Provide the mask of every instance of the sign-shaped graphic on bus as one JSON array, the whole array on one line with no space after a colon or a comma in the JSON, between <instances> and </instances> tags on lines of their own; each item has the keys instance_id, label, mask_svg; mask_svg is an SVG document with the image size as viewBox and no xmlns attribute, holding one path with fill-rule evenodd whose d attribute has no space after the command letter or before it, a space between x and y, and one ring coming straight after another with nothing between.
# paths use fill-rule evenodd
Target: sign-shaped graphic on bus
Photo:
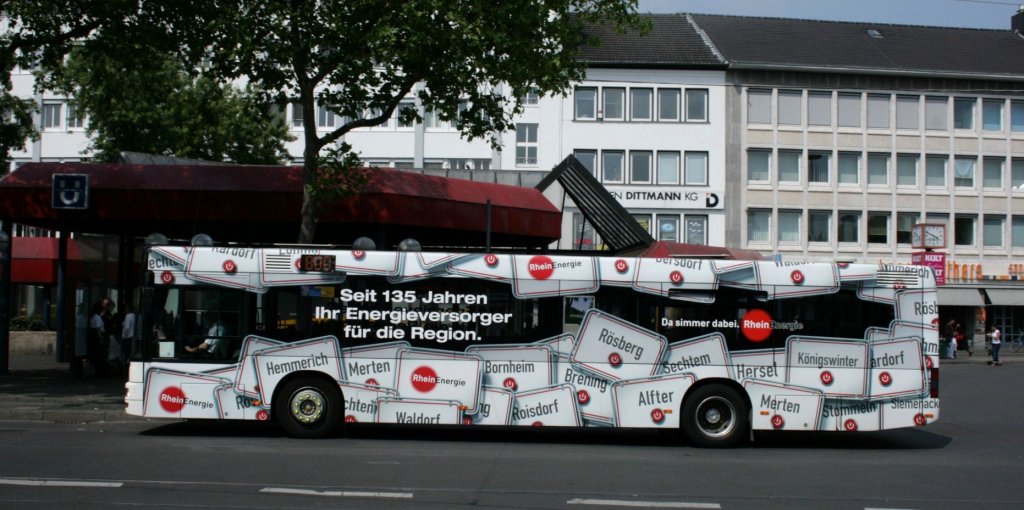
<instances>
[{"instance_id":1,"label":"sign-shaped graphic on bus","mask_svg":"<svg viewBox=\"0 0 1024 510\"><path fill-rule=\"evenodd\" d=\"M578 340L572 355L572 361L588 369L612 380L621 380L643 378L653 376L660 367L659 363L667 347L667 341L664 336L593 308L585 316L578 332Z\"/></svg>"},{"instance_id":2,"label":"sign-shaped graphic on bus","mask_svg":"<svg viewBox=\"0 0 1024 510\"><path fill-rule=\"evenodd\" d=\"M494 345L492 346L471 346L466 349L467 353L478 355L483 361L483 384L489 386L502 387L515 392L527 391L549 386L553 383L553 373L552 352L549 347L542 345Z\"/></svg>"},{"instance_id":3,"label":"sign-shaped graphic on bus","mask_svg":"<svg viewBox=\"0 0 1024 510\"><path fill-rule=\"evenodd\" d=\"M512 426L568 426L577 427L581 425L576 405L576 398L573 386L568 384L560 384L532 391L516 394L512 414Z\"/></svg>"},{"instance_id":4,"label":"sign-shaped graphic on bus","mask_svg":"<svg viewBox=\"0 0 1024 510\"><path fill-rule=\"evenodd\" d=\"M752 408L752 421L755 428L763 430L818 430L824 400L824 396L820 391L796 386L752 380L748 380L742 383L749 396Z\"/></svg>"},{"instance_id":5,"label":"sign-shaped graphic on bus","mask_svg":"<svg viewBox=\"0 0 1024 510\"><path fill-rule=\"evenodd\" d=\"M390 397L378 399L376 422L381 423L389 423L423 425L454 425L462 423L462 411L459 402Z\"/></svg>"},{"instance_id":6,"label":"sign-shaped graphic on bus","mask_svg":"<svg viewBox=\"0 0 1024 510\"><path fill-rule=\"evenodd\" d=\"M790 384L820 390L829 398L844 397L862 398L867 395L868 383L868 344L862 340L797 337L789 337L787 344L787 357L788 365L786 381Z\"/></svg>"},{"instance_id":7,"label":"sign-shaped graphic on bus","mask_svg":"<svg viewBox=\"0 0 1024 510\"><path fill-rule=\"evenodd\" d=\"M479 356L423 349L407 349L399 352L396 388L402 398L454 401L460 403L467 414L475 414L478 409L480 389L482 385L482 373L483 361Z\"/></svg>"},{"instance_id":8,"label":"sign-shaped graphic on bus","mask_svg":"<svg viewBox=\"0 0 1024 510\"><path fill-rule=\"evenodd\" d=\"M684 395L695 380L692 374L679 374L638 380L614 382L612 389L617 427L649 427L653 425L674 428L679 426L679 413Z\"/></svg>"},{"instance_id":9,"label":"sign-shaped graphic on bus","mask_svg":"<svg viewBox=\"0 0 1024 510\"><path fill-rule=\"evenodd\" d=\"M342 349L344 376L345 381L392 389L396 389L398 358L400 352L410 348L409 342L397 341Z\"/></svg>"},{"instance_id":10,"label":"sign-shaped graphic on bus","mask_svg":"<svg viewBox=\"0 0 1024 510\"><path fill-rule=\"evenodd\" d=\"M397 396L397 392L390 389L355 383L339 383L345 400L345 421L351 423L372 423L376 419L378 408L378 399Z\"/></svg>"},{"instance_id":11,"label":"sign-shaped graphic on bus","mask_svg":"<svg viewBox=\"0 0 1024 510\"><path fill-rule=\"evenodd\" d=\"M465 424L470 425L510 425L514 398L514 393L504 388L490 387L484 386L481 392L481 403L476 414L465 415L463 419Z\"/></svg>"},{"instance_id":12,"label":"sign-shaped graphic on bus","mask_svg":"<svg viewBox=\"0 0 1024 510\"><path fill-rule=\"evenodd\" d=\"M729 358L724 335L720 333L711 333L706 335L677 342L670 344L664 359L661 363L661 369L659 373L663 375L671 375L685 373L692 374L697 380L712 377L731 378Z\"/></svg>"},{"instance_id":13,"label":"sign-shaped graphic on bus","mask_svg":"<svg viewBox=\"0 0 1024 510\"><path fill-rule=\"evenodd\" d=\"M568 355L559 355L556 373L557 383L571 384L574 388L579 411L582 417L587 420L608 423L614 422L614 409L611 394L611 380L572 362Z\"/></svg>"},{"instance_id":14,"label":"sign-shaped graphic on bus","mask_svg":"<svg viewBox=\"0 0 1024 510\"><path fill-rule=\"evenodd\" d=\"M342 381L341 355L338 340L333 336L325 336L264 349L258 351L251 356L256 369L257 381L262 401L271 401L273 388L290 373L300 371L314 371L323 373L337 381Z\"/></svg>"}]
</instances>

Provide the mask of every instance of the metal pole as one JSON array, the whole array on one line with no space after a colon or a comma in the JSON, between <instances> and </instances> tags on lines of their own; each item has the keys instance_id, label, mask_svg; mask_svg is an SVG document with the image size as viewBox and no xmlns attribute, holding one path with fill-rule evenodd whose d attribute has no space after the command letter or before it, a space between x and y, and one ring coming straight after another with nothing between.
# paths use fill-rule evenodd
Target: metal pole
<instances>
[{"instance_id":1,"label":"metal pole","mask_svg":"<svg viewBox=\"0 0 1024 510\"><path fill-rule=\"evenodd\" d=\"M9 373L10 347L10 320L11 262L12 228L10 222L3 222L2 229L3 234L0 238L0 281L0 318L0 375L5 375Z\"/></svg>"},{"instance_id":2,"label":"metal pole","mask_svg":"<svg viewBox=\"0 0 1024 510\"><path fill-rule=\"evenodd\" d=\"M56 334L55 346L57 363L66 361L65 355L66 343L66 317L65 319L67 297L66 292L67 288L66 283L68 248L68 241L67 237L69 233L61 230L58 234L57 289Z\"/></svg>"}]
</instances>

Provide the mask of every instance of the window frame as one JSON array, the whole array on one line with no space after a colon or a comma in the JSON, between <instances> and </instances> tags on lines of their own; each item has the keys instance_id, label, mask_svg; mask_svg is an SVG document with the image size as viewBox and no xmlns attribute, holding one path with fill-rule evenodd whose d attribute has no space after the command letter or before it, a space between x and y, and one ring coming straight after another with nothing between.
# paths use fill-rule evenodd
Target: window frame
<instances>
[{"instance_id":1,"label":"window frame","mask_svg":"<svg viewBox=\"0 0 1024 510\"><path fill-rule=\"evenodd\" d=\"M624 183L625 173L625 150L603 150L600 152L601 182L620 184ZM619 174L619 179L609 179L607 174L608 172L608 157L618 156L619 166L618 170Z\"/></svg>"},{"instance_id":2,"label":"window frame","mask_svg":"<svg viewBox=\"0 0 1024 510\"><path fill-rule=\"evenodd\" d=\"M682 176L684 185L693 186L707 186L709 175L709 153L706 151L685 151L683 155L683 169ZM696 170L698 171L700 180L691 180L690 155L697 156L703 156L703 163L702 168Z\"/></svg>"},{"instance_id":3,"label":"window frame","mask_svg":"<svg viewBox=\"0 0 1024 510\"><path fill-rule=\"evenodd\" d=\"M639 184L651 184L653 181L653 151L642 151L629 151L629 167L630 183ZM646 167L647 179L641 179L637 178L637 158L645 159L646 159Z\"/></svg>"},{"instance_id":4,"label":"window frame","mask_svg":"<svg viewBox=\"0 0 1024 510\"><path fill-rule=\"evenodd\" d=\"M661 122L679 122L682 118L681 113L681 89L677 88L658 88L656 93L657 101L657 110L658 116L657 120ZM665 94L674 95L674 116L670 117L663 116L663 109Z\"/></svg>"},{"instance_id":5,"label":"window frame","mask_svg":"<svg viewBox=\"0 0 1024 510\"><path fill-rule=\"evenodd\" d=\"M538 165L539 141L539 123L516 123L515 164L516 167L534 167ZM522 148L524 156L519 156ZM520 136L521 132L524 136Z\"/></svg>"},{"instance_id":6,"label":"window frame","mask_svg":"<svg viewBox=\"0 0 1024 510\"><path fill-rule=\"evenodd\" d=\"M599 120L610 121L625 121L626 117L626 87L603 87L601 90L601 107L598 114ZM619 108L618 115L609 115L609 108L610 104L614 108ZM616 96L619 100L617 106L613 100Z\"/></svg>"},{"instance_id":7,"label":"window frame","mask_svg":"<svg viewBox=\"0 0 1024 510\"><path fill-rule=\"evenodd\" d=\"M597 121L598 99L598 87L576 87L574 90L574 121ZM592 94L589 101L590 107L589 112L584 111L586 104L581 94L582 93ZM588 116L583 114L589 113Z\"/></svg>"},{"instance_id":8,"label":"window frame","mask_svg":"<svg viewBox=\"0 0 1024 510\"><path fill-rule=\"evenodd\" d=\"M654 95L653 88L641 87L629 88L629 118L631 122L650 122L654 120L653 101ZM646 117L638 117L636 112L638 103L646 106L647 112ZM638 101L637 94L647 94L646 101L642 98Z\"/></svg>"},{"instance_id":9,"label":"window frame","mask_svg":"<svg viewBox=\"0 0 1024 510\"><path fill-rule=\"evenodd\" d=\"M709 122L709 90L698 88L687 88L684 93L685 117L685 122ZM699 115L694 115L692 106L694 105L690 97L699 98L700 104L700 110Z\"/></svg>"}]
</instances>

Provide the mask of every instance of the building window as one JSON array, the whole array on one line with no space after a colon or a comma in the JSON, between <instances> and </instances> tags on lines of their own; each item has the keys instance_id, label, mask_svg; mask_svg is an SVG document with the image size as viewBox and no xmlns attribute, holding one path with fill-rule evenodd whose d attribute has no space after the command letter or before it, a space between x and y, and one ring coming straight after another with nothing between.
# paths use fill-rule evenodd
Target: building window
<instances>
[{"instance_id":1,"label":"building window","mask_svg":"<svg viewBox=\"0 0 1024 510\"><path fill-rule=\"evenodd\" d=\"M1003 187L1003 172L1004 160L1001 158L984 158L983 163L983 187L987 189L997 189L1001 190Z\"/></svg>"},{"instance_id":2,"label":"building window","mask_svg":"<svg viewBox=\"0 0 1024 510\"><path fill-rule=\"evenodd\" d=\"M581 213L573 213L573 240L574 248L580 250L597 250L596 236L592 224L589 223Z\"/></svg>"},{"instance_id":3,"label":"building window","mask_svg":"<svg viewBox=\"0 0 1024 510\"><path fill-rule=\"evenodd\" d=\"M708 154L705 152L695 152L687 151L685 154L685 166L684 177L686 185L708 185Z\"/></svg>"},{"instance_id":4,"label":"building window","mask_svg":"<svg viewBox=\"0 0 1024 510\"><path fill-rule=\"evenodd\" d=\"M808 242L815 243L825 243L829 242L829 234L831 230L831 211L813 210L808 211Z\"/></svg>"},{"instance_id":5,"label":"building window","mask_svg":"<svg viewBox=\"0 0 1024 510\"><path fill-rule=\"evenodd\" d=\"M890 213L882 212L870 212L868 215L868 229L867 233L868 243L873 244L888 244L889 221Z\"/></svg>"},{"instance_id":6,"label":"building window","mask_svg":"<svg viewBox=\"0 0 1024 510\"><path fill-rule=\"evenodd\" d=\"M624 151L603 151L601 155L602 159L602 173L604 182L617 183L623 182Z\"/></svg>"},{"instance_id":7,"label":"building window","mask_svg":"<svg viewBox=\"0 0 1024 510\"><path fill-rule=\"evenodd\" d=\"M801 211L786 211L780 210L778 214L778 220L777 239L779 244L798 244L800 241L800 227Z\"/></svg>"},{"instance_id":8,"label":"building window","mask_svg":"<svg viewBox=\"0 0 1024 510\"><path fill-rule=\"evenodd\" d=\"M1010 123L1011 131L1016 132L1024 132L1024 101L1011 101L1011 118Z\"/></svg>"},{"instance_id":9,"label":"building window","mask_svg":"<svg viewBox=\"0 0 1024 510\"><path fill-rule=\"evenodd\" d=\"M886 94L868 94L867 107L867 127L870 129L889 129L890 125L890 95Z\"/></svg>"},{"instance_id":10,"label":"building window","mask_svg":"<svg viewBox=\"0 0 1024 510\"><path fill-rule=\"evenodd\" d=\"M643 229L650 234L651 232L651 223L652 215L648 214L633 214L632 216Z\"/></svg>"},{"instance_id":11,"label":"building window","mask_svg":"<svg viewBox=\"0 0 1024 510\"><path fill-rule=\"evenodd\" d=\"M700 245L707 245L707 231L708 215L699 215L689 214L684 217L686 232L685 242L689 244Z\"/></svg>"},{"instance_id":12,"label":"building window","mask_svg":"<svg viewBox=\"0 0 1024 510\"><path fill-rule=\"evenodd\" d=\"M426 129L438 129L443 127L443 122L440 118L439 112L434 109L428 109L424 114L423 124Z\"/></svg>"},{"instance_id":13,"label":"building window","mask_svg":"<svg viewBox=\"0 0 1024 510\"><path fill-rule=\"evenodd\" d=\"M801 106L802 96L802 92L789 90L780 90L778 93L777 118L780 125L801 125L802 111Z\"/></svg>"},{"instance_id":14,"label":"building window","mask_svg":"<svg viewBox=\"0 0 1024 510\"><path fill-rule=\"evenodd\" d=\"M974 129L974 121L976 102L975 98L954 98L954 129Z\"/></svg>"},{"instance_id":15,"label":"building window","mask_svg":"<svg viewBox=\"0 0 1024 510\"><path fill-rule=\"evenodd\" d=\"M944 131L948 129L948 99L945 97L939 97L927 96L925 102L925 128L928 130L937 130Z\"/></svg>"},{"instance_id":16,"label":"building window","mask_svg":"<svg viewBox=\"0 0 1024 510\"><path fill-rule=\"evenodd\" d=\"M1003 231L1005 220L1004 216L985 215L983 221L983 247L990 247L999 248L1003 246Z\"/></svg>"},{"instance_id":17,"label":"building window","mask_svg":"<svg viewBox=\"0 0 1024 510\"><path fill-rule=\"evenodd\" d=\"M889 154L868 154L868 175L867 184L877 186L888 186L889 158Z\"/></svg>"},{"instance_id":18,"label":"building window","mask_svg":"<svg viewBox=\"0 0 1024 510\"><path fill-rule=\"evenodd\" d=\"M925 186L935 188L946 188L946 166L948 158L944 156L934 156L930 155L926 157L926 179Z\"/></svg>"},{"instance_id":19,"label":"building window","mask_svg":"<svg viewBox=\"0 0 1024 510\"><path fill-rule=\"evenodd\" d=\"M685 91L686 105L686 120L692 122L703 122L708 121L708 91L703 89L688 89Z\"/></svg>"},{"instance_id":20,"label":"building window","mask_svg":"<svg viewBox=\"0 0 1024 510\"><path fill-rule=\"evenodd\" d=\"M1024 190L1024 159L1013 159L1011 162L1011 188L1018 190Z\"/></svg>"},{"instance_id":21,"label":"building window","mask_svg":"<svg viewBox=\"0 0 1024 510\"><path fill-rule=\"evenodd\" d=\"M837 238L838 242L843 243L859 243L859 231L860 213L852 211L842 211L838 213Z\"/></svg>"},{"instance_id":22,"label":"building window","mask_svg":"<svg viewBox=\"0 0 1024 510\"><path fill-rule=\"evenodd\" d=\"M522 104L528 106L535 106L539 104L539 95L538 91L536 87L530 87L521 99Z\"/></svg>"},{"instance_id":23,"label":"building window","mask_svg":"<svg viewBox=\"0 0 1024 510\"><path fill-rule=\"evenodd\" d=\"M748 124L771 124L771 98L772 94L771 90L755 89L747 89L747 120Z\"/></svg>"},{"instance_id":24,"label":"building window","mask_svg":"<svg viewBox=\"0 0 1024 510\"><path fill-rule=\"evenodd\" d=\"M43 129L60 129L62 126L62 103L44 103L42 110L42 119Z\"/></svg>"},{"instance_id":25,"label":"building window","mask_svg":"<svg viewBox=\"0 0 1024 510\"><path fill-rule=\"evenodd\" d=\"M983 130L988 131L1002 131L1002 119L1004 100L985 99L982 103L982 122Z\"/></svg>"},{"instance_id":26,"label":"building window","mask_svg":"<svg viewBox=\"0 0 1024 510\"><path fill-rule=\"evenodd\" d=\"M771 212L767 210L748 210L747 233L747 239L748 243L765 243L769 242Z\"/></svg>"},{"instance_id":27,"label":"building window","mask_svg":"<svg viewBox=\"0 0 1024 510\"><path fill-rule=\"evenodd\" d=\"M831 92L808 92L808 124L814 126L831 126L831 100L832 96Z\"/></svg>"},{"instance_id":28,"label":"building window","mask_svg":"<svg viewBox=\"0 0 1024 510\"><path fill-rule=\"evenodd\" d=\"M630 182L635 183L647 184L651 183L651 175L652 153L648 151L630 151L630 167L631 173Z\"/></svg>"},{"instance_id":29,"label":"building window","mask_svg":"<svg viewBox=\"0 0 1024 510\"><path fill-rule=\"evenodd\" d=\"M861 128L861 94L857 93L838 93L837 110L838 108L837 122L839 127L850 127Z\"/></svg>"},{"instance_id":30,"label":"building window","mask_svg":"<svg viewBox=\"0 0 1024 510\"><path fill-rule=\"evenodd\" d=\"M532 166L537 164L538 132L538 124L530 123L516 124L516 166Z\"/></svg>"},{"instance_id":31,"label":"building window","mask_svg":"<svg viewBox=\"0 0 1024 510\"><path fill-rule=\"evenodd\" d=\"M917 175L918 155L899 154L897 157L897 186L917 187Z\"/></svg>"},{"instance_id":32,"label":"building window","mask_svg":"<svg viewBox=\"0 0 1024 510\"><path fill-rule=\"evenodd\" d=\"M78 107L73 103L67 103L67 125L68 129L77 129L84 128L84 118L79 113Z\"/></svg>"},{"instance_id":33,"label":"building window","mask_svg":"<svg viewBox=\"0 0 1024 510\"><path fill-rule=\"evenodd\" d=\"M596 88L577 88L575 91L575 118L578 120L592 120L596 119L596 100L597 92Z\"/></svg>"},{"instance_id":34,"label":"building window","mask_svg":"<svg viewBox=\"0 0 1024 510\"><path fill-rule=\"evenodd\" d=\"M647 121L652 120L652 89L635 88L630 90L630 119L636 121Z\"/></svg>"},{"instance_id":35,"label":"building window","mask_svg":"<svg viewBox=\"0 0 1024 510\"><path fill-rule=\"evenodd\" d=\"M848 184L857 185L859 182L859 168L861 155L858 153L839 153L838 158L838 184Z\"/></svg>"},{"instance_id":36,"label":"building window","mask_svg":"<svg viewBox=\"0 0 1024 510\"><path fill-rule=\"evenodd\" d=\"M808 183L830 183L830 158L831 154L826 152L809 152L807 160L808 172Z\"/></svg>"},{"instance_id":37,"label":"building window","mask_svg":"<svg viewBox=\"0 0 1024 510\"><path fill-rule=\"evenodd\" d=\"M625 90L621 88L604 88L602 91L602 110L601 115L604 120L625 120Z\"/></svg>"},{"instance_id":38,"label":"building window","mask_svg":"<svg viewBox=\"0 0 1024 510\"><path fill-rule=\"evenodd\" d=\"M412 101L401 101L396 111L396 127L406 129L414 127L415 121L411 116L416 110L416 104ZM406 117L406 112L408 112L409 117Z\"/></svg>"},{"instance_id":39,"label":"building window","mask_svg":"<svg viewBox=\"0 0 1024 510\"><path fill-rule=\"evenodd\" d=\"M658 184L679 184L680 152L660 151L658 153L657 170Z\"/></svg>"},{"instance_id":40,"label":"building window","mask_svg":"<svg viewBox=\"0 0 1024 510\"><path fill-rule=\"evenodd\" d=\"M301 103L291 103L291 110L292 111L291 118L291 123L292 127L299 128L303 127L304 123L302 105Z\"/></svg>"},{"instance_id":41,"label":"building window","mask_svg":"<svg viewBox=\"0 0 1024 510\"><path fill-rule=\"evenodd\" d=\"M896 243L905 245L911 243L911 229L913 224L917 223L918 215L917 213L897 213L896 222Z\"/></svg>"},{"instance_id":42,"label":"building window","mask_svg":"<svg viewBox=\"0 0 1024 510\"><path fill-rule=\"evenodd\" d=\"M896 128L902 130L917 130L919 117L919 96L905 96L901 95L896 97Z\"/></svg>"},{"instance_id":43,"label":"building window","mask_svg":"<svg viewBox=\"0 0 1024 510\"><path fill-rule=\"evenodd\" d=\"M954 219L954 243L958 246L975 246L975 235L976 217L967 215L957 215Z\"/></svg>"},{"instance_id":44,"label":"building window","mask_svg":"<svg viewBox=\"0 0 1024 510\"><path fill-rule=\"evenodd\" d=\"M678 240L679 219L679 215L658 215L658 233L657 231L658 240L674 242Z\"/></svg>"},{"instance_id":45,"label":"building window","mask_svg":"<svg viewBox=\"0 0 1024 510\"><path fill-rule=\"evenodd\" d=\"M1015 216L1012 217L1011 234L1011 239L1012 247L1017 248L1024 248L1024 216Z\"/></svg>"},{"instance_id":46,"label":"building window","mask_svg":"<svg viewBox=\"0 0 1024 510\"><path fill-rule=\"evenodd\" d=\"M788 151L780 150L778 153L778 182L783 183L798 183L800 178L800 167L799 163L801 158L801 151Z\"/></svg>"},{"instance_id":47,"label":"building window","mask_svg":"<svg viewBox=\"0 0 1024 510\"><path fill-rule=\"evenodd\" d=\"M975 188L974 181L976 158L956 157L954 161L954 186L957 188Z\"/></svg>"},{"instance_id":48,"label":"building window","mask_svg":"<svg viewBox=\"0 0 1024 510\"><path fill-rule=\"evenodd\" d=\"M597 160L597 150L575 150L574 155L575 159L590 172L592 176L597 176L596 172L595 172Z\"/></svg>"},{"instance_id":49,"label":"building window","mask_svg":"<svg viewBox=\"0 0 1024 510\"><path fill-rule=\"evenodd\" d=\"M323 105L318 105L317 109L318 111L318 118L317 125L321 128L335 128L335 113Z\"/></svg>"},{"instance_id":50,"label":"building window","mask_svg":"<svg viewBox=\"0 0 1024 510\"><path fill-rule=\"evenodd\" d=\"M760 150L750 149L747 153L748 182L768 182L770 179L771 157L771 151L767 150Z\"/></svg>"},{"instance_id":51,"label":"building window","mask_svg":"<svg viewBox=\"0 0 1024 510\"><path fill-rule=\"evenodd\" d=\"M658 89L658 108L659 120L664 121L678 121L680 118L680 91L677 89Z\"/></svg>"}]
</instances>

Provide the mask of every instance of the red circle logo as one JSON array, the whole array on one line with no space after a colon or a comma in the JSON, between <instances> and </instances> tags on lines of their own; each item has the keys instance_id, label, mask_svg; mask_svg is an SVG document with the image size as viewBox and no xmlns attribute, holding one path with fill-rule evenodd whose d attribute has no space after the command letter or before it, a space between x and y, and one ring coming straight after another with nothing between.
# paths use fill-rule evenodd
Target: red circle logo
<instances>
[{"instance_id":1,"label":"red circle logo","mask_svg":"<svg viewBox=\"0 0 1024 510\"><path fill-rule=\"evenodd\" d=\"M931 357L925 357L925 360L926 368L930 369L933 368L933 362Z\"/></svg>"},{"instance_id":2,"label":"red circle logo","mask_svg":"<svg viewBox=\"0 0 1024 510\"><path fill-rule=\"evenodd\" d=\"M665 413L660 409L656 408L651 411L650 415L652 420L656 424L662 424L665 420Z\"/></svg>"},{"instance_id":3,"label":"red circle logo","mask_svg":"<svg viewBox=\"0 0 1024 510\"><path fill-rule=\"evenodd\" d=\"M379 386L379 382L374 378L370 378L365 381L365 384L372 386Z\"/></svg>"},{"instance_id":4,"label":"red circle logo","mask_svg":"<svg viewBox=\"0 0 1024 510\"><path fill-rule=\"evenodd\" d=\"M235 262L231 260L226 260L222 265L224 272L228 274L234 274L237 270L237 266Z\"/></svg>"},{"instance_id":5,"label":"red circle logo","mask_svg":"<svg viewBox=\"0 0 1024 510\"><path fill-rule=\"evenodd\" d=\"M783 417L780 415L773 415L770 421L773 428L778 429L782 429L785 424Z\"/></svg>"},{"instance_id":6,"label":"red circle logo","mask_svg":"<svg viewBox=\"0 0 1024 510\"><path fill-rule=\"evenodd\" d=\"M259 410L256 414L256 419L259 421L265 421L269 420L269 413L265 410Z\"/></svg>"},{"instance_id":7,"label":"red circle logo","mask_svg":"<svg viewBox=\"0 0 1024 510\"><path fill-rule=\"evenodd\" d=\"M507 377L503 382L503 386L508 389L514 391L518 389L518 385L516 380L511 377Z\"/></svg>"},{"instance_id":8,"label":"red circle logo","mask_svg":"<svg viewBox=\"0 0 1024 510\"><path fill-rule=\"evenodd\" d=\"M879 382L885 387L889 387L892 383L892 375L888 372L882 372L879 376Z\"/></svg>"},{"instance_id":9,"label":"red circle logo","mask_svg":"<svg viewBox=\"0 0 1024 510\"><path fill-rule=\"evenodd\" d=\"M894 289L897 290L902 290L905 288L905 284L902 282L896 282L894 285Z\"/></svg>"},{"instance_id":10,"label":"red circle logo","mask_svg":"<svg viewBox=\"0 0 1024 510\"><path fill-rule=\"evenodd\" d=\"M539 255L531 258L528 263L528 272L534 279L541 280L545 280L553 274L554 270L554 265L551 258L543 255Z\"/></svg>"},{"instance_id":11,"label":"red circle logo","mask_svg":"<svg viewBox=\"0 0 1024 510\"><path fill-rule=\"evenodd\" d=\"M348 423L355 423L358 421L357 420L354 416L350 415L346 415L344 419L345 422Z\"/></svg>"},{"instance_id":12,"label":"red circle logo","mask_svg":"<svg viewBox=\"0 0 1024 510\"><path fill-rule=\"evenodd\" d=\"M474 425L473 418L469 416L465 416L462 421L464 425L470 426L469 425Z\"/></svg>"},{"instance_id":13,"label":"red circle logo","mask_svg":"<svg viewBox=\"0 0 1024 510\"><path fill-rule=\"evenodd\" d=\"M623 361L622 356L616 352L612 352L608 357L608 361L612 368L618 368L622 365Z\"/></svg>"},{"instance_id":14,"label":"red circle logo","mask_svg":"<svg viewBox=\"0 0 1024 510\"><path fill-rule=\"evenodd\" d=\"M843 425L844 430L848 431L853 432L858 430L858 425L854 419L847 419Z\"/></svg>"},{"instance_id":15,"label":"red circle logo","mask_svg":"<svg viewBox=\"0 0 1024 510\"><path fill-rule=\"evenodd\" d=\"M586 390L581 390L577 391L576 395L578 403L582 405L585 405L589 403L591 398L589 394Z\"/></svg>"},{"instance_id":16,"label":"red circle logo","mask_svg":"<svg viewBox=\"0 0 1024 510\"><path fill-rule=\"evenodd\" d=\"M772 318L766 311L759 309L751 309L741 318L741 330L744 336L749 340L753 342L761 342L769 338L772 332Z\"/></svg>"},{"instance_id":17,"label":"red circle logo","mask_svg":"<svg viewBox=\"0 0 1024 510\"><path fill-rule=\"evenodd\" d=\"M494 254L488 254L484 256L484 261L487 266L492 268L497 266L499 262L498 256Z\"/></svg>"},{"instance_id":18,"label":"red circle logo","mask_svg":"<svg viewBox=\"0 0 1024 510\"><path fill-rule=\"evenodd\" d=\"M932 318L931 325L936 326L938 326L940 321L938 317Z\"/></svg>"},{"instance_id":19,"label":"red circle logo","mask_svg":"<svg viewBox=\"0 0 1024 510\"><path fill-rule=\"evenodd\" d=\"M831 386L834 382L834 377L831 372L826 370L826 371L821 372L820 377L821 383L826 386Z\"/></svg>"},{"instance_id":20,"label":"red circle logo","mask_svg":"<svg viewBox=\"0 0 1024 510\"><path fill-rule=\"evenodd\" d=\"M793 283L797 285L801 285L805 282L805 277L803 273L799 270L795 270L791 272L790 277Z\"/></svg>"},{"instance_id":21,"label":"red circle logo","mask_svg":"<svg viewBox=\"0 0 1024 510\"><path fill-rule=\"evenodd\" d=\"M837 263L837 265L840 269L844 269L848 268L850 264L847 262L841 262Z\"/></svg>"},{"instance_id":22,"label":"red circle logo","mask_svg":"<svg viewBox=\"0 0 1024 510\"><path fill-rule=\"evenodd\" d=\"M298 259L296 259L295 264L294 263L296 269L300 271L304 271L303 270L301 263L302 259L300 258Z\"/></svg>"},{"instance_id":23,"label":"red circle logo","mask_svg":"<svg viewBox=\"0 0 1024 510\"><path fill-rule=\"evenodd\" d=\"M437 374L430 366L421 366L416 368L411 375L411 382L414 389L422 393L426 393L431 391L437 386Z\"/></svg>"},{"instance_id":24,"label":"red circle logo","mask_svg":"<svg viewBox=\"0 0 1024 510\"><path fill-rule=\"evenodd\" d=\"M536 421L532 423L533 428L534 427L539 427L543 426L543 423L540 421Z\"/></svg>"},{"instance_id":25,"label":"red circle logo","mask_svg":"<svg viewBox=\"0 0 1024 510\"><path fill-rule=\"evenodd\" d=\"M915 425L920 426L924 426L927 422L926 418L923 414L919 413L914 416L914 421Z\"/></svg>"},{"instance_id":26,"label":"red circle logo","mask_svg":"<svg viewBox=\"0 0 1024 510\"><path fill-rule=\"evenodd\" d=\"M626 273L629 268L628 264L624 259L619 259L615 261L614 266L615 270L620 273Z\"/></svg>"},{"instance_id":27,"label":"red circle logo","mask_svg":"<svg viewBox=\"0 0 1024 510\"><path fill-rule=\"evenodd\" d=\"M360 260L360 261L364 259L366 255L366 252L362 250L352 250L352 255L355 260Z\"/></svg>"},{"instance_id":28,"label":"red circle logo","mask_svg":"<svg viewBox=\"0 0 1024 510\"><path fill-rule=\"evenodd\" d=\"M159 398L160 405L166 412L173 413L177 413L185 406L186 398L185 394L179 387L173 386L169 386L162 391Z\"/></svg>"},{"instance_id":29,"label":"red circle logo","mask_svg":"<svg viewBox=\"0 0 1024 510\"><path fill-rule=\"evenodd\" d=\"M679 285L683 283L684 278L682 272L678 271L672 271L669 276L671 283L675 285Z\"/></svg>"},{"instance_id":30,"label":"red circle logo","mask_svg":"<svg viewBox=\"0 0 1024 510\"><path fill-rule=\"evenodd\" d=\"M161 281L165 284L172 284L175 280L173 273L170 271L165 271L161 273Z\"/></svg>"}]
</instances>

